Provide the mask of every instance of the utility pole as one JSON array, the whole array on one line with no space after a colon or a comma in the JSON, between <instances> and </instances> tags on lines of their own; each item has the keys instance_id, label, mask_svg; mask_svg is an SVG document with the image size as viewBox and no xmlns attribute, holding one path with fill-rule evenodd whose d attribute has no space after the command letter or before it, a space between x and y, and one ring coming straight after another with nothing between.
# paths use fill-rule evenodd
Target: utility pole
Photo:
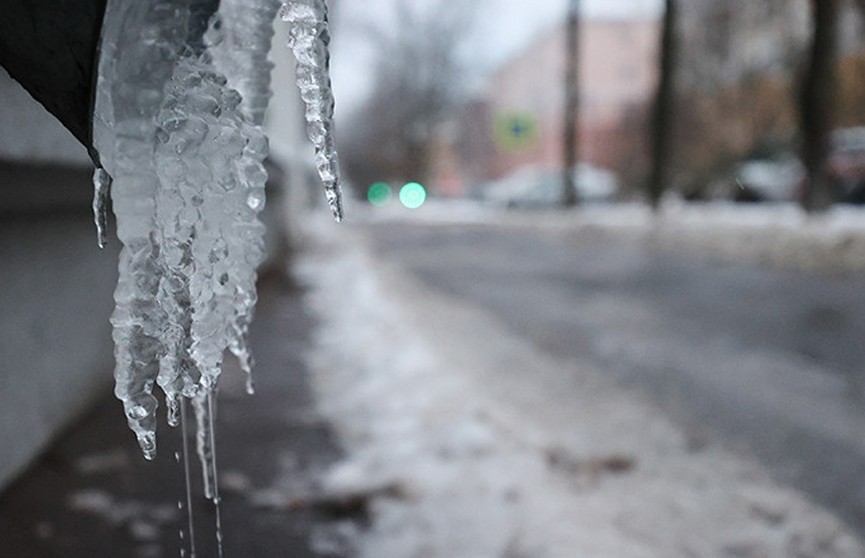
<instances>
[{"instance_id":1,"label":"utility pole","mask_svg":"<svg viewBox=\"0 0 865 558\"><path fill-rule=\"evenodd\" d=\"M654 103L651 124L651 137L652 167L647 188L648 197L653 209L657 211L663 193L670 178L670 171L672 156L672 135L675 99L675 74L678 45L677 40L678 0L665 0L665 9L661 39L660 58L660 75Z\"/></svg>"},{"instance_id":2,"label":"utility pole","mask_svg":"<svg viewBox=\"0 0 865 558\"><path fill-rule=\"evenodd\" d=\"M579 123L579 65L580 51L579 47L580 13L580 0L569 0L566 29L565 84L565 99L563 149L563 206L572 207L578 203L577 187L575 182L576 167L579 160L579 147L578 143Z\"/></svg>"}]
</instances>

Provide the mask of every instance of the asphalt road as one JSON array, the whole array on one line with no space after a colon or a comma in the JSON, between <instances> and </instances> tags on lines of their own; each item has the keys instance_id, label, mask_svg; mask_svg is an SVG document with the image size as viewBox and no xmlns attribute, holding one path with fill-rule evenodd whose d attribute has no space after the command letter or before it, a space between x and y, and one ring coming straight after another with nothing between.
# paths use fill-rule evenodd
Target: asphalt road
<instances>
[{"instance_id":1,"label":"asphalt road","mask_svg":"<svg viewBox=\"0 0 865 558\"><path fill-rule=\"evenodd\" d=\"M367 226L377 254L414 274L424 286L488 311L517 334L554 357L592 363L627 387L645 392L685 428L694 446L718 442L762 460L780 481L794 485L847 521L860 535L865 536L865 401L863 397L865 354L865 276L794 272L756 265L722 262L694 253L678 253L639 239L628 239L597 233L579 236L525 228L473 225L431 226L388 223Z\"/></svg>"}]
</instances>

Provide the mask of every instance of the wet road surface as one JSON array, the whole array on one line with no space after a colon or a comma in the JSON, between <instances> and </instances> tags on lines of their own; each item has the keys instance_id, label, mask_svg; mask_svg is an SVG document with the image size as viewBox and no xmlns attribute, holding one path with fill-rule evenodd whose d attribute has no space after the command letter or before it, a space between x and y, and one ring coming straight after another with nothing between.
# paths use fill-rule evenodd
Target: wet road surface
<instances>
[{"instance_id":1,"label":"wet road surface","mask_svg":"<svg viewBox=\"0 0 865 558\"><path fill-rule=\"evenodd\" d=\"M377 254L416 275L422 285L484 309L536 347L558 358L586 362L603 370L624 385L647 393L685 428L693 445L720 442L762 460L780 481L790 483L833 510L865 537L865 401L862 396L865 359L865 276L794 272L762 266L717 261L694 253L677 253L636 238L627 239L598 233L581 235L502 226L462 225L440 226L387 223L367 226Z\"/></svg>"}]
</instances>

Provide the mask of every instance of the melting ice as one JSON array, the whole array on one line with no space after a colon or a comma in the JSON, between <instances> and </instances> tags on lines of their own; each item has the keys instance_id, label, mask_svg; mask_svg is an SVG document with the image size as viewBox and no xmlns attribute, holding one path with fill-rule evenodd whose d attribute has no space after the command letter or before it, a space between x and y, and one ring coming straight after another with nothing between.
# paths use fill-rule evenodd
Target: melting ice
<instances>
[{"instance_id":1,"label":"melting ice","mask_svg":"<svg viewBox=\"0 0 865 558\"><path fill-rule=\"evenodd\" d=\"M94 174L94 214L100 247L105 243L109 189L122 246L112 322L115 347L115 394L123 403L126 416L147 460L156 456L157 385L164 394L169 425L186 425L184 400L190 399L195 413L196 446L202 465L206 496L218 502L214 423L217 384L226 351L236 355L248 376L253 365L246 338L256 302L256 267L264 260L264 227L258 217L265 205L267 139L261 127L270 92L270 46L276 14L291 24L289 45L296 58L298 83L306 109L306 118L328 204L337 220L342 218L338 166L333 136L333 100L329 75L327 6L324 0L293 0L281 6L274 0L222 0L216 13L204 14L210 22L192 21L191 0L109 0L104 22L95 105L93 137L101 165Z\"/></svg>"},{"instance_id":2,"label":"melting ice","mask_svg":"<svg viewBox=\"0 0 865 558\"><path fill-rule=\"evenodd\" d=\"M297 84L306 107L307 132L316 149L316 166L324 187L329 206L337 222L343 219L338 163L333 130L334 101L329 71L329 47L330 40L327 4L325 0L295 0L282 5L279 11L279 18L291 25L288 44L297 60Z\"/></svg>"},{"instance_id":3,"label":"melting ice","mask_svg":"<svg viewBox=\"0 0 865 558\"><path fill-rule=\"evenodd\" d=\"M148 460L156 456L157 385L164 393L169 424L176 427L185 413L183 401L190 398L196 417L196 446L202 462L207 496L218 502L213 424L216 390L225 352L236 355L248 375L253 363L246 340L256 300L256 268L264 258L264 228L258 217L265 204L267 140L260 126L270 93L268 53L276 14L291 24L289 45L297 59L298 85L307 108L306 117L329 207L337 219L342 219L338 169L333 137L333 102L329 74L327 7L324 0L294 0L280 7L274 0L223 0L217 13L212 14L209 30L192 45L189 0L109 1L105 18L94 117L94 142L103 166L94 173L94 215L101 247L106 237L106 206L109 188L122 247L112 323L115 346L115 395L122 401L129 424Z\"/></svg>"}]
</instances>

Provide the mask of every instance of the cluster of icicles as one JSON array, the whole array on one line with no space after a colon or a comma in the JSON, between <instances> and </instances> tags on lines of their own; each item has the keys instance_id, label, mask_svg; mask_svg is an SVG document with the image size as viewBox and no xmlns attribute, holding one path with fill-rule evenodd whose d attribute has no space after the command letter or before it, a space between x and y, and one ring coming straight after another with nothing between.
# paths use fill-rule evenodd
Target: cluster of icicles
<instances>
[{"instance_id":1,"label":"cluster of icicles","mask_svg":"<svg viewBox=\"0 0 865 558\"><path fill-rule=\"evenodd\" d=\"M264 227L257 217L265 204L267 140L260 126L270 93L268 56L275 15L290 25L289 46L297 59L297 83L307 110L308 133L316 148L316 162L330 207L337 220L343 218L332 126L333 102L329 74L327 7L325 0L292 0L281 6L273 0L223 0L203 38L204 50L186 45L189 0L161 0L145 6L111 0L107 10L94 119L94 140L105 165L94 173L94 214L101 247L106 243L107 199L110 192L122 247L112 323L116 362L116 395L123 403L126 416L147 460L156 457L157 386L163 391L170 426L185 425L185 399L191 400L197 423L197 449L203 465L206 496L218 502L213 429L216 390L224 356L230 350L249 376L253 363L246 339L256 300L256 268L264 259ZM140 38L127 54L120 45L129 31L122 26L133 19ZM225 25L225 17L237 18L233 25ZM176 53L167 65L165 53ZM252 381L248 375L247 390L252 393Z\"/></svg>"}]
</instances>

